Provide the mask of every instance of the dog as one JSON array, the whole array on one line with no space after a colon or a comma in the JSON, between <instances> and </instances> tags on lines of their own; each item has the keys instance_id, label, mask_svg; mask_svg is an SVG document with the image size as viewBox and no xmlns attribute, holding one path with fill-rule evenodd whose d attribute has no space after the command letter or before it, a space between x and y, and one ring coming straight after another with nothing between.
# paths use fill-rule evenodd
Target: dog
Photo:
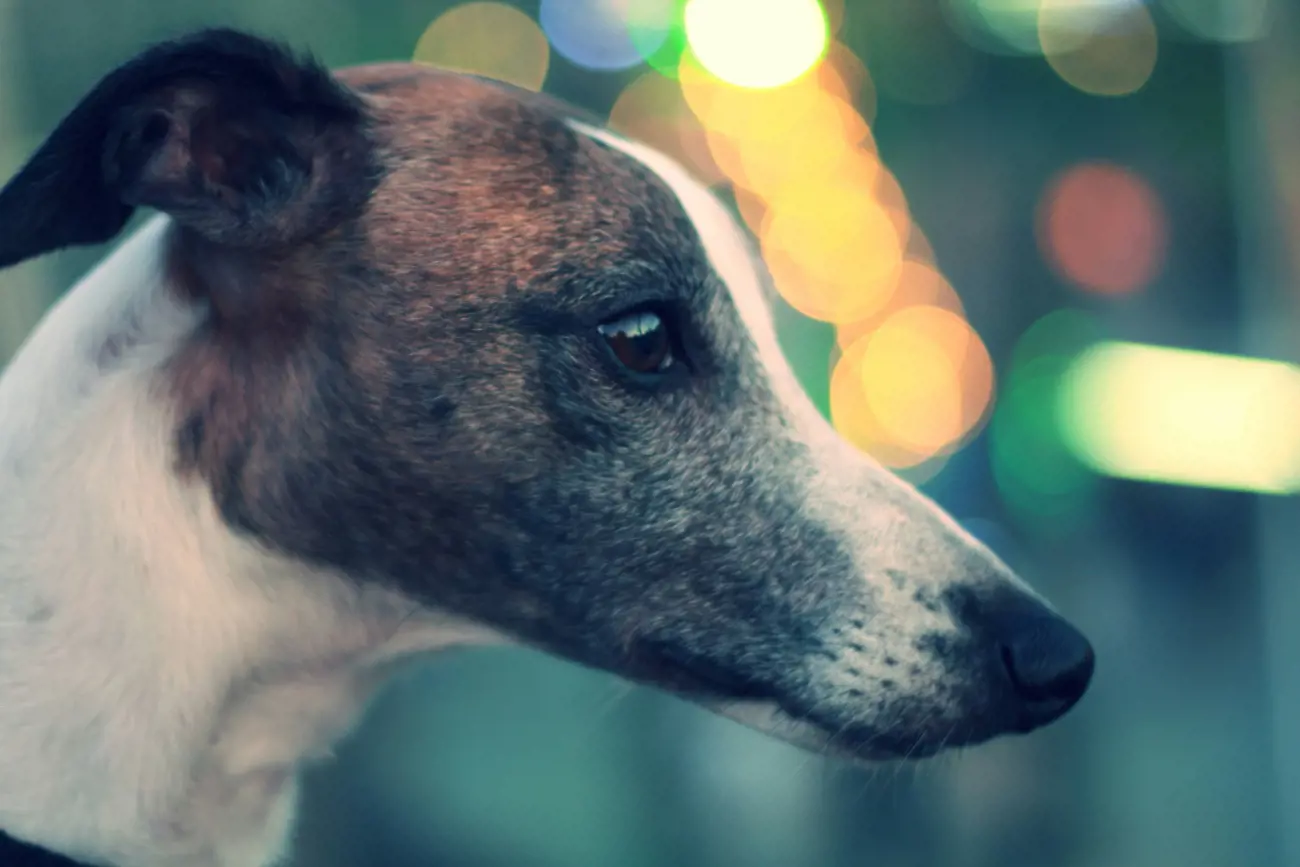
<instances>
[{"instance_id":1,"label":"dog","mask_svg":"<svg viewBox=\"0 0 1300 867\"><path fill-rule=\"evenodd\" d=\"M0 193L0 268L58 249L113 240L139 208L157 212L52 308L0 378L0 830L55 854L112 867L264 867L284 857L293 826L297 768L329 751L400 662L453 645L510 641L669 692L789 742L854 761L912 758L1042 727L1075 706L1091 682L1095 658L1087 639L924 496L840 439L803 393L779 349L770 310L771 284L751 241L723 205L673 161L556 100L490 80L398 62L331 71L280 44L234 30L208 30L153 46L110 73L71 111Z\"/></svg>"}]
</instances>

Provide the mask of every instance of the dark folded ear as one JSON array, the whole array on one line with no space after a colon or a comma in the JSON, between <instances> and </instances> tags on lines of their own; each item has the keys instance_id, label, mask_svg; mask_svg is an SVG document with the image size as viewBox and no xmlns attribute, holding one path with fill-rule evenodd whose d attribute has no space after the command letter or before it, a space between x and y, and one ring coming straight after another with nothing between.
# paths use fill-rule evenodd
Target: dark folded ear
<instances>
[{"instance_id":1,"label":"dark folded ear","mask_svg":"<svg viewBox=\"0 0 1300 867\"><path fill-rule=\"evenodd\" d=\"M0 192L0 268L61 247L102 242L118 234L136 206L156 207L215 244L264 248L293 243L325 229L361 208L376 180L365 109L359 98L314 61L298 59L283 46L231 30L211 30L152 47L106 76L57 127L32 158Z\"/></svg>"}]
</instances>

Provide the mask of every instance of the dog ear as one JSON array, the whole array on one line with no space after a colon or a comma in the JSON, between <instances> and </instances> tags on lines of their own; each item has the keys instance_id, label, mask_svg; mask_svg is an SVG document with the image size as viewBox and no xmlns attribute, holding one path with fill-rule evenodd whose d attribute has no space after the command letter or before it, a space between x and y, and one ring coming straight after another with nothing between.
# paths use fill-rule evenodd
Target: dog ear
<instances>
[{"instance_id":1,"label":"dog ear","mask_svg":"<svg viewBox=\"0 0 1300 867\"><path fill-rule=\"evenodd\" d=\"M365 109L359 98L314 61L298 59L283 46L232 30L211 30L152 47L106 76L56 128L31 159L0 192L0 268L67 246L104 242L117 235L138 205L159 209L210 242L222 246L270 248L300 241L333 225L363 205L376 180Z\"/></svg>"}]
</instances>

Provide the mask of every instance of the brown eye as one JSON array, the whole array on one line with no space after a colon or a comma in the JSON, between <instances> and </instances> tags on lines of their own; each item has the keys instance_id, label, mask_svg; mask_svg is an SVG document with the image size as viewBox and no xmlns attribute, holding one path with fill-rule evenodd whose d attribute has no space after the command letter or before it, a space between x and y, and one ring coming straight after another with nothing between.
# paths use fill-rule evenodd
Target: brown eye
<instances>
[{"instance_id":1,"label":"brown eye","mask_svg":"<svg viewBox=\"0 0 1300 867\"><path fill-rule=\"evenodd\" d=\"M675 361L672 350L673 342L669 329L663 319L655 313L648 310L629 314L598 326L599 331L617 361L627 369L638 374L650 374L661 373L669 369Z\"/></svg>"}]
</instances>

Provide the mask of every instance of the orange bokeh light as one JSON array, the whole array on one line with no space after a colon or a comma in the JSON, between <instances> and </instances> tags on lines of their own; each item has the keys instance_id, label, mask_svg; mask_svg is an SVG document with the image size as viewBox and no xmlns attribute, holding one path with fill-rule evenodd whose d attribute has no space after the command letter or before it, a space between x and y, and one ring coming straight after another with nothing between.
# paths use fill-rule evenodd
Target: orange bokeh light
<instances>
[{"instance_id":1,"label":"orange bokeh light","mask_svg":"<svg viewBox=\"0 0 1300 867\"><path fill-rule=\"evenodd\" d=\"M981 423L992 401L993 368L984 344L960 314L940 307L921 305L900 310L846 349L832 373L831 401L833 421L842 434L891 467L909 467L954 449Z\"/></svg>"},{"instance_id":2,"label":"orange bokeh light","mask_svg":"<svg viewBox=\"0 0 1300 867\"><path fill-rule=\"evenodd\" d=\"M926 461L928 455L907 448L893 441L872 411L861 377L861 362L866 349L866 341L861 341L843 353L833 369L830 382L830 399L831 421L838 433L855 446L890 468L899 469L917 466Z\"/></svg>"},{"instance_id":3,"label":"orange bokeh light","mask_svg":"<svg viewBox=\"0 0 1300 867\"><path fill-rule=\"evenodd\" d=\"M858 187L827 184L807 184L784 195L766 217L760 237L763 253L772 266L779 290L796 309L812 318L835 323L853 322L871 314L887 302L903 260L903 244L890 214L869 192Z\"/></svg>"},{"instance_id":4,"label":"orange bokeh light","mask_svg":"<svg viewBox=\"0 0 1300 867\"><path fill-rule=\"evenodd\" d=\"M837 343L842 348L849 347L866 335L880 327L885 318L906 308L918 306L938 307L960 315L964 315L964 308L959 297L947 279L928 261L910 256L902 263L888 298L873 314L839 326L837 330Z\"/></svg>"},{"instance_id":5,"label":"orange bokeh light","mask_svg":"<svg viewBox=\"0 0 1300 867\"><path fill-rule=\"evenodd\" d=\"M928 238L919 226L913 223L907 239L907 258L934 265L935 257L933 248Z\"/></svg>"},{"instance_id":6,"label":"orange bokeh light","mask_svg":"<svg viewBox=\"0 0 1300 867\"><path fill-rule=\"evenodd\" d=\"M824 89L857 107L857 111L863 122L869 124L875 117L877 105L877 95L875 86L864 63L852 50L842 43L833 42L824 60L815 73L820 79Z\"/></svg>"},{"instance_id":7,"label":"orange bokeh light","mask_svg":"<svg viewBox=\"0 0 1300 867\"><path fill-rule=\"evenodd\" d=\"M678 161L703 183L713 185L726 177L711 155L705 129L688 107L677 81L650 70L638 77L621 92L610 112L609 125L612 130L655 147Z\"/></svg>"}]
</instances>

